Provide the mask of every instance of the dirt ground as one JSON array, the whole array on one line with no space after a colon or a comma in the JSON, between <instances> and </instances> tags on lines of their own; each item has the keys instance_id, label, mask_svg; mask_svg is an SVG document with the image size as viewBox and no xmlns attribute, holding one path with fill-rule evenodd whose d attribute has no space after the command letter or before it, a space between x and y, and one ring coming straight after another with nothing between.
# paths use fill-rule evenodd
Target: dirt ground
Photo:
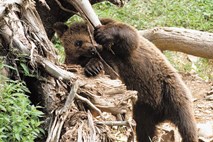
<instances>
[{"instance_id":1,"label":"dirt ground","mask_svg":"<svg viewBox=\"0 0 213 142\"><path fill-rule=\"evenodd\" d=\"M189 74L182 74L183 78L187 85L190 89L192 93L194 106L194 111L197 122L198 132L200 139L201 139L205 142L213 142L213 81L208 81L208 82L203 80L196 75L191 74L187 73Z\"/></svg>"}]
</instances>

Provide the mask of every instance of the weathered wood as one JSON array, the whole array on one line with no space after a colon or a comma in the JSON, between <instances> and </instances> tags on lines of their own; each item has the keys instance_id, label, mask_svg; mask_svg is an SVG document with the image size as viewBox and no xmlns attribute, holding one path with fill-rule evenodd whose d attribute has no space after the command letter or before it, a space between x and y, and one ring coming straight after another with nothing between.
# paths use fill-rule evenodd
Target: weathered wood
<instances>
[{"instance_id":1,"label":"weathered wood","mask_svg":"<svg viewBox=\"0 0 213 142\"><path fill-rule=\"evenodd\" d=\"M150 41L154 43L159 49L163 51L165 50L178 51L197 56L205 58L213 59L213 33L204 32L195 30L181 28L171 27L160 27L162 28L157 28L139 31L142 36L146 38Z\"/></svg>"},{"instance_id":2,"label":"weathered wood","mask_svg":"<svg viewBox=\"0 0 213 142\"><path fill-rule=\"evenodd\" d=\"M74 6L80 13L83 19L84 18L87 22L88 20L89 25L90 23L92 27L102 26L101 25L101 23L98 17L95 13L91 5L88 0L67 0L70 4L74 5Z\"/></svg>"}]
</instances>

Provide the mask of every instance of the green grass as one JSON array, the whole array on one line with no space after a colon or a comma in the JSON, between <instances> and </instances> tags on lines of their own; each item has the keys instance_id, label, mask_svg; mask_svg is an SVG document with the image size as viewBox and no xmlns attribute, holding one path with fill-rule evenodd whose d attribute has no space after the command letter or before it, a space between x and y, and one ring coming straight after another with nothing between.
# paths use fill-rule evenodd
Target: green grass
<instances>
[{"instance_id":1,"label":"green grass","mask_svg":"<svg viewBox=\"0 0 213 142\"><path fill-rule=\"evenodd\" d=\"M145 29L154 27L159 26L169 26L182 27L200 30L207 31L213 31L213 1L211 0L155 0L132 0L122 8L119 8L107 2L100 3L95 5L96 13L101 17L110 17L116 19L134 26L138 29Z\"/></svg>"},{"instance_id":2,"label":"green grass","mask_svg":"<svg viewBox=\"0 0 213 142\"><path fill-rule=\"evenodd\" d=\"M172 65L181 72L189 72L192 70L191 66L192 68L192 63L186 58L187 57L183 55L185 54L177 54L176 52L164 51L165 56L167 57Z\"/></svg>"},{"instance_id":3,"label":"green grass","mask_svg":"<svg viewBox=\"0 0 213 142\"><path fill-rule=\"evenodd\" d=\"M213 81L213 60L210 60L201 58L198 62L195 63L195 64L197 68L196 73L202 78L206 80L210 80Z\"/></svg>"},{"instance_id":4,"label":"green grass","mask_svg":"<svg viewBox=\"0 0 213 142\"><path fill-rule=\"evenodd\" d=\"M101 18L106 17L115 19L131 25L138 29L146 29L161 26L177 27L181 27L205 31L213 32L213 0L148 0L131 0L131 1L124 6L125 7L120 8L108 2L104 2L96 4L93 6L97 15ZM77 16L73 16L68 22L69 24L75 21L79 21L79 17L78 19Z\"/></svg>"}]
</instances>

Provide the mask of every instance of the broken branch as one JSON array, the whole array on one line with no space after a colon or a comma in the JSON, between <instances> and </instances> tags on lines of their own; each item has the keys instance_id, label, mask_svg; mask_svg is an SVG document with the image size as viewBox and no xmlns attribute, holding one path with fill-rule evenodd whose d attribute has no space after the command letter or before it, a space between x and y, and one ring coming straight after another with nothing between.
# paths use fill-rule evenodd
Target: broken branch
<instances>
[{"instance_id":1,"label":"broken branch","mask_svg":"<svg viewBox=\"0 0 213 142\"><path fill-rule=\"evenodd\" d=\"M94 11L89 1L90 0L66 0L70 3L75 7L77 11L79 11L82 17L83 18L91 24L94 28L101 25L101 23L98 17Z\"/></svg>"}]
</instances>

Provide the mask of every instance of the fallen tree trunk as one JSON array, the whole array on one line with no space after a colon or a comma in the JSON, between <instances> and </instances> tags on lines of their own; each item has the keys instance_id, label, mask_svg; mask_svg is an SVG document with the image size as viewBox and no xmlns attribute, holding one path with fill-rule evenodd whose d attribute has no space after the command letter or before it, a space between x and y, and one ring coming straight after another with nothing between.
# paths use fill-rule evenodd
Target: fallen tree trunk
<instances>
[{"instance_id":1,"label":"fallen tree trunk","mask_svg":"<svg viewBox=\"0 0 213 142\"><path fill-rule=\"evenodd\" d=\"M200 31L173 27L163 27L161 28L157 28L139 31L142 36L146 38L150 41L154 43L161 51L167 50L174 51L178 51L193 55L200 57L206 58L213 59L213 33L204 32Z\"/></svg>"}]
</instances>

